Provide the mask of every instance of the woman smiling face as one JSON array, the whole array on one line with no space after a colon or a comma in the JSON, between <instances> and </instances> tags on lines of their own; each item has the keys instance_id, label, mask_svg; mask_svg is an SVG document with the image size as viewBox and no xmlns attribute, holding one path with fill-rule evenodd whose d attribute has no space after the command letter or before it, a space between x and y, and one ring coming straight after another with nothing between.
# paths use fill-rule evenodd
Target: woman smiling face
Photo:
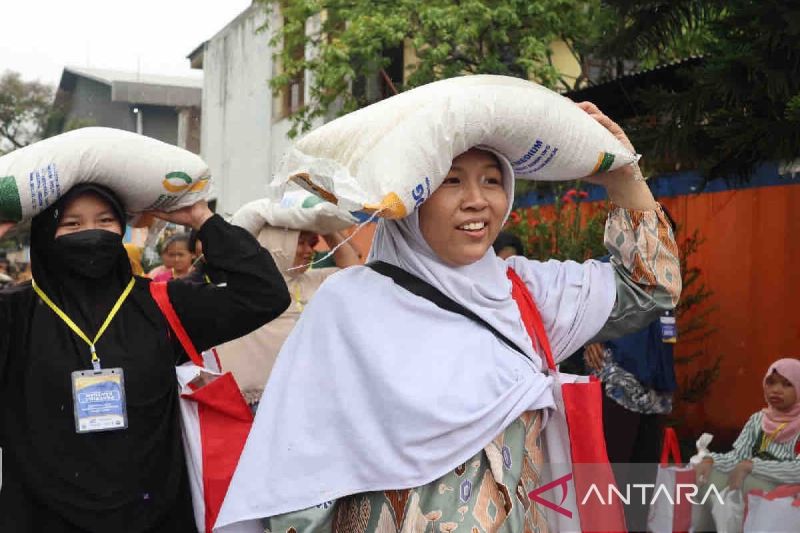
<instances>
[{"instance_id":1,"label":"woman smiling face","mask_svg":"<svg viewBox=\"0 0 800 533\"><path fill-rule=\"evenodd\" d=\"M480 260L491 246L501 229L508 210L508 199L504 186L504 178L498 158L484 150L472 149L455 158L444 182L420 208L419 215L420 230L427 243L442 261L452 266L465 266Z\"/></svg>"}]
</instances>

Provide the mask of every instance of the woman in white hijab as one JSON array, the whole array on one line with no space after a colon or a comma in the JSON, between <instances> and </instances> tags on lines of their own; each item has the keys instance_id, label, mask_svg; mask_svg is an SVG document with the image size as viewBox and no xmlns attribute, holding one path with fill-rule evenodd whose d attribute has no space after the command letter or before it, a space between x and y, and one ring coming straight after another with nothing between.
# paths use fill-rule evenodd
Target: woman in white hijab
<instances>
[{"instance_id":1,"label":"woman in white hijab","mask_svg":"<svg viewBox=\"0 0 800 533\"><path fill-rule=\"evenodd\" d=\"M332 276L308 306L278 358L217 524L225 531L317 532L364 533L448 531L517 533L548 530L540 507L527 496L538 486L544 462L541 429L555 406L552 377L547 374L541 344L530 338L513 297L507 270L513 268L536 302L557 363L591 340L610 337L637 329L677 303L681 289L678 251L669 225L635 165L591 179L605 186L614 205L607 222L605 239L612 263L539 262L520 257L497 259L491 246L510 211L514 185L513 171L505 156L475 148L455 158L445 181L418 210L402 220L380 220L370 258L397 266L425 281L491 325L495 333L475 321L442 308L410 292L369 267L352 268ZM631 148L622 130L590 103L580 106Z\"/></svg>"}]
</instances>

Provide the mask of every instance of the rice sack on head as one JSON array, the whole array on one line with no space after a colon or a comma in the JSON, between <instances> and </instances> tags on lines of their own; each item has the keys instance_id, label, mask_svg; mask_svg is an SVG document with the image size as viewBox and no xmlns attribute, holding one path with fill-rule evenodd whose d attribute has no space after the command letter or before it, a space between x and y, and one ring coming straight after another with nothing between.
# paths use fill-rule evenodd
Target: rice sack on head
<instances>
[{"instance_id":1,"label":"rice sack on head","mask_svg":"<svg viewBox=\"0 0 800 533\"><path fill-rule=\"evenodd\" d=\"M278 228L312 232L324 235L345 229L357 223L357 219L349 213L309 192L296 189L286 192L280 201L267 198L254 201L244 205L234 214L231 223L245 229L256 237L263 227L267 225Z\"/></svg>"},{"instance_id":2,"label":"rice sack on head","mask_svg":"<svg viewBox=\"0 0 800 533\"><path fill-rule=\"evenodd\" d=\"M442 80L405 92L334 120L309 133L289 150L272 185L280 188L292 181L349 211L381 211L380 215L389 218L401 218L409 214L437 189L448 172L453 158L474 146L486 146L505 156L510 162L518 179L557 181L577 179L637 162L638 155L631 152L609 132L568 99L533 82L505 76L475 75Z\"/></svg>"},{"instance_id":3,"label":"rice sack on head","mask_svg":"<svg viewBox=\"0 0 800 533\"><path fill-rule=\"evenodd\" d=\"M158 209L168 211L191 205L208 196L210 187L210 173L207 165L200 157L188 151L152 138L117 129L93 127L75 130L38 142L0 157L0 221L20 221L30 219L54 203L73 186L80 183L96 183L113 190L123 202L129 214Z\"/></svg>"}]
</instances>

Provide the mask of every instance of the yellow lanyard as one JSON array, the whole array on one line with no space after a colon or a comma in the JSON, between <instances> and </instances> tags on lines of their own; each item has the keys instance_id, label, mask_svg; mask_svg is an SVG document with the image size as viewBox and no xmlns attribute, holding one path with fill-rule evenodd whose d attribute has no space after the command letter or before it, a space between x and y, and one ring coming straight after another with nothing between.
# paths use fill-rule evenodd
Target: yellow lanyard
<instances>
[{"instance_id":1,"label":"yellow lanyard","mask_svg":"<svg viewBox=\"0 0 800 533\"><path fill-rule=\"evenodd\" d=\"M130 293L135 283L133 276L125 289L118 299L99 330L93 341L70 319L68 315L57 306L41 289L32 279L32 287L45 304L47 304L72 330L77 335L89 345L91 352L91 360L94 370L101 370L100 360L96 352L96 344L107 328L115 316Z\"/></svg>"},{"instance_id":2,"label":"yellow lanyard","mask_svg":"<svg viewBox=\"0 0 800 533\"><path fill-rule=\"evenodd\" d=\"M761 446L759 451L766 451L769 446L776 437L782 430L787 424L785 421L784 423L780 424L776 430L768 436L766 434L762 435L762 439Z\"/></svg>"}]
</instances>

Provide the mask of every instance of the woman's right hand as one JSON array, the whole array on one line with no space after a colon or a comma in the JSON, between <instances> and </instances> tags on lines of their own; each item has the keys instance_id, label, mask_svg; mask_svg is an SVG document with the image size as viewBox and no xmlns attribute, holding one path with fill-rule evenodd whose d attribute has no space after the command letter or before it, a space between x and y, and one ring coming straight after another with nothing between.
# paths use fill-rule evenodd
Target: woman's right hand
<instances>
[{"instance_id":1,"label":"woman's right hand","mask_svg":"<svg viewBox=\"0 0 800 533\"><path fill-rule=\"evenodd\" d=\"M212 217L214 213L209 209L208 204L205 200L201 200L190 206L184 207L170 212L158 211L146 212L160 219L180 225L189 226L198 231L206 221Z\"/></svg>"},{"instance_id":2,"label":"woman's right hand","mask_svg":"<svg viewBox=\"0 0 800 533\"><path fill-rule=\"evenodd\" d=\"M17 224L13 222L0 222L0 238L1 238Z\"/></svg>"},{"instance_id":3,"label":"woman's right hand","mask_svg":"<svg viewBox=\"0 0 800 533\"><path fill-rule=\"evenodd\" d=\"M705 484L708 480L714 463L713 458L709 457L705 457L700 463L694 466L697 482L699 484Z\"/></svg>"}]
</instances>

